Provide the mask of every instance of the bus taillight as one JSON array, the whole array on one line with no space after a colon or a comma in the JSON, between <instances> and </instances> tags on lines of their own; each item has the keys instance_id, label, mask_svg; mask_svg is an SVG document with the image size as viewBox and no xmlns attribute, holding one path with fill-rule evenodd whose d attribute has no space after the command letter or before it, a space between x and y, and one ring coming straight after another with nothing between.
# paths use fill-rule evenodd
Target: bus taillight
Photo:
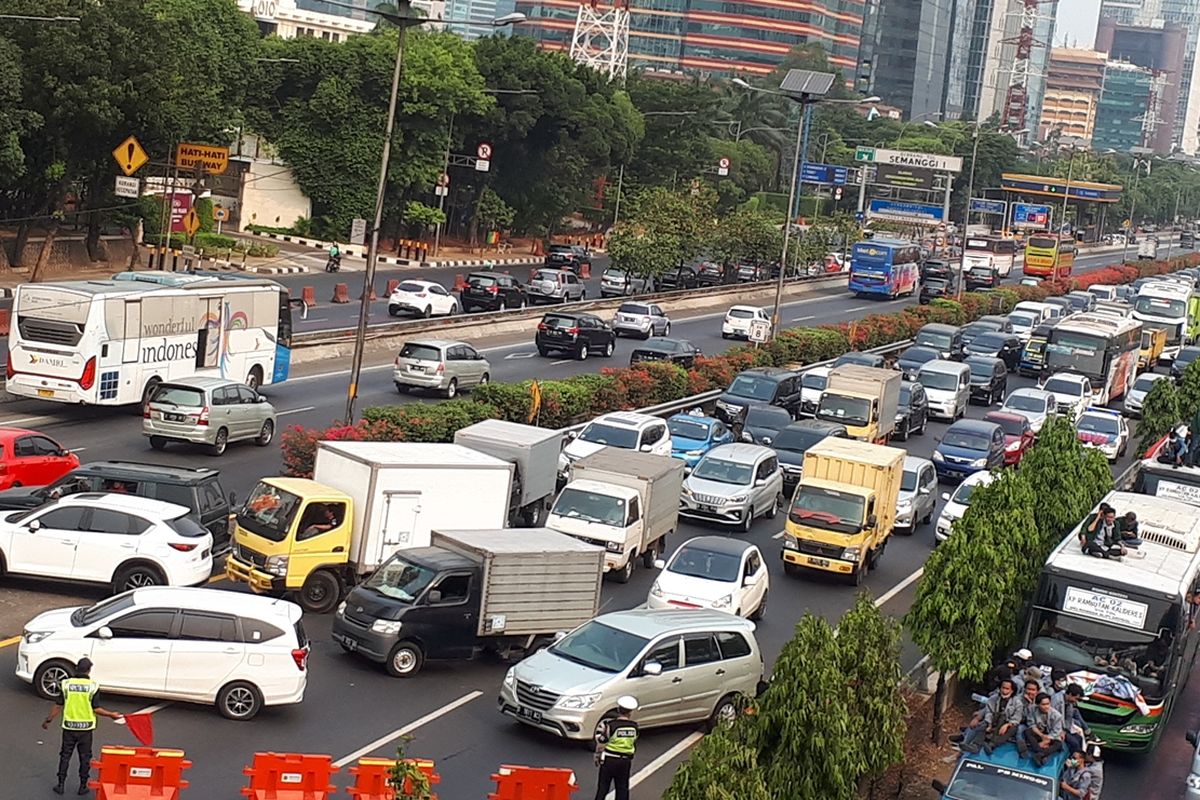
<instances>
[{"instance_id":1,"label":"bus taillight","mask_svg":"<svg viewBox=\"0 0 1200 800\"><path fill-rule=\"evenodd\" d=\"M88 390L93 386L95 378L96 361L96 357L92 356L86 363L82 374L78 382L82 390Z\"/></svg>"}]
</instances>

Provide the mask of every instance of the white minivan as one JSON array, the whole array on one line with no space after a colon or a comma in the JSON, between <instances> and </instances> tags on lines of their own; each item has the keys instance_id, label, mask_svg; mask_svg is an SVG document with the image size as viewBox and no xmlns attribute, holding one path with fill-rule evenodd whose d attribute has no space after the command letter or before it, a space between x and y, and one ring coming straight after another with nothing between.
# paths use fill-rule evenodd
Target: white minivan
<instances>
[{"instance_id":1,"label":"white minivan","mask_svg":"<svg viewBox=\"0 0 1200 800\"><path fill-rule=\"evenodd\" d=\"M966 415L970 394L970 367L962 362L940 360L927 362L919 369L916 379L925 389L929 405L929 416L943 419L956 420Z\"/></svg>"},{"instance_id":2,"label":"white minivan","mask_svg":"<svg viewBox=\"0 0 1200 800\"><path fill-rule=\"evenodd\" d=\"M48 701L59 697L61 681L71 676L75 663L86 655L94 664L92 675L105 692L216 705L222 715L237 722L251 719L265 706L301 703L306 689L309 643L301 623L301 607L288 601L242 593L200 588L149 587L121 593L91 606L56 609L39 614L25 626L18 649L16 675Z\"/></svg>"}]
</instances>

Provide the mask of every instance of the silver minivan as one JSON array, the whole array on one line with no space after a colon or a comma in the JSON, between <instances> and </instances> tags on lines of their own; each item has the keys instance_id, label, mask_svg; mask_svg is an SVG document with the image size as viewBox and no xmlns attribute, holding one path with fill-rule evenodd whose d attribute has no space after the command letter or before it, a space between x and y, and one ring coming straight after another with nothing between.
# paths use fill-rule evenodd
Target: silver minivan
<instances>
[{"instance_id":1,"label":"silver minivan","mask_svg":"<svg viewBox=\"0 0 1200 800\"><path fill-rule=\"evenodd\" d=\"M393 380L398 392L404 393L414 388L438 391L448 398L455 397L460 390L486 384L490 379L490 365L487 359L471 345L456 341L439 339L412 340L404 344L395 359L393 367Z\"/></svg>"},{"instance_id":2,"label":"silver minivan","mask_svg":"<svg viewBox=\"0 0 1200 800\"><path fill-rule=\"evenodd\" d=\"M747 443L732 443L717 446L704 455L694 468L689 469L682 486L679 513L683 516L734 526L744 532L748 532L759 515L771 520L786 503L783 491L783 475L776 452L769 447Z\"/></svg>"},{"instance_id":3,"label":"silver minivan","mask_svg":"<svg viewBox=\"0 0 1200 800\"><path fill-rule=\"evenodd\" d=\"M616 715L618 697L631 694L640 704L633 718L644 728L697 722L728 723L736 717L739 697L754 697L763 690L764 660L754 635L755 623L721 611L702 609L637 609L600 615L575 629L554 644L526 658L509 670L500 689L498 711L522 722L569 739L592 740L601 720Z\"/></svg>"},{"instance_id":4,"label":"silver minivan","mask_svg":"<svg viewBox=\"0 0 1200 800\"><path fill-rule=\"evenodd\" d=\"M163 450L169 442L185 442L206 445L212 455L222 455L230 442L252 440L261 447L271 444L276 426L276 411L266 398L244 384L221 378L195 377L161 383L154 389L143 411L143 432L155 450Z\"/></svg>"},{"instance_id":5,"label":"silver minivan","mask_svg":"<svg viewBox=\"0 0 1200 800\"><path fill-rule=\"evenodd\" d=\"M929 406L929 416L952 420L956 420L965 416L969 401L970 389L970 367L961 362L938 360L925 363L917 373L917 381L925 388Z\"/></svg>"}]
</instances>

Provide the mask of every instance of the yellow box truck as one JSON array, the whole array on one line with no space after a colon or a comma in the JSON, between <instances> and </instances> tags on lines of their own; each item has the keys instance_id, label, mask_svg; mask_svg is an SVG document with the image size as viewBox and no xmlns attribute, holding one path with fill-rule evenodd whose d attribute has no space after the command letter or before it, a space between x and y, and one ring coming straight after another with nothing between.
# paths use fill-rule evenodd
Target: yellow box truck
<instances>
[{"instance_id":1,"label":"yellow box truck","mask_svg":"<svg viewBox=\"0 0 1200 800\"><path fill-rule=\"evenodd\" d=\"M803 476L793 495L784 532L782 558L786 574L796 575L806 568L838 573L849 577L857 585L861 585L868 571L876 565L893 530L905 454L901 449L854 440L829 437L806 451Z\"/></svg>"}]
</instances>

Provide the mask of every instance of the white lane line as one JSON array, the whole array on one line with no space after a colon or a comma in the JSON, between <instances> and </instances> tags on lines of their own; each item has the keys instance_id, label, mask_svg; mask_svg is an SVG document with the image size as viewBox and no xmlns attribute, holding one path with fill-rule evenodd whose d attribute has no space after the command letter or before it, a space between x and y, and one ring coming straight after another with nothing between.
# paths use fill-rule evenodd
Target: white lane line
<instances>
[{"instance_id":1,"label":"white lane line","mask_svg":"<svg viewBox=\"0 0 1200 800\"><path fill-rule=\"evenodd\" d=\"M697 731L690 734L656 758L632 776L630 780L630 788L635 787L682 753L687 750L703 738L703 734ZM616 791L610 791L605 800L614 800Z\"/></svg>"},{"instance_id":2,"label":"white lane line","mask_svg":"<svg viewBox=\"0 0 1200 800\"><path fill-rule=\"evenodd\" d=\"M89 448L85 447L78 448L74 448L69 450L70 453L80 453L85 451Z\"/></svg>"},{"instance_id":3,"label":"white lane line","mask_svg":"<svg viewBox=\"0 0 1200 800\"><path fill-rule=\"evenodd\" d=\"M277 412L276 416L284 416L290 414L300 413L315 410L315 406L308 406L299 408L286 410Z\"/></svg>"},{"instance_id":4,"label":"white lane line","mask_svg":"<svg viewBox=\"0 0 1200 800\"><path fill-rule=\"evenodd\" d=\"M334 766L340 768L390 743L478 698L483 695L483 691L475 690L437 709L390 733L383 736L334 762Z\"/></svg>"},{"instance_id":5,"label":"white lane line","mask_svg":"<svg viewBox=\"0 0 1200 800\"><path fill-rule=\"evenodd\" d=\"M37 416L32 416L14 419L2 419L3 424L7 426L19 426L31 424L51 423L64 422L64 418L46 415L41 415Z\"/></svg>"},{"instance_id":6,"label":"white lane line","mask_svg":"<svg viewBox=\"0 0 1200 800\"><path fill-rule=\"evenodd\" d=\"M561 359L563 360L557 360L550 363L553 365L558 365L572 363L577 359Z\"/></svg>"},{"instance_id":7,"label":"white lane line","mask_svg":"<svg viewBox=\"0 0 1200 800\"><path fill-rule=\"evenodd\" d=\"M536 352L523 352L519 353L512 353L505 356L505 360L524 359L532 358L538 355Z\"/></svg>"},{"instance_id":8,"label":"white lane line","mask_svg":"<svg viewBox=\"0 0 1200 800\"><path fill-rule=\"evenodd\" d=\"M801 322L813 319L815 318L815 315L807 315L793 318L788 321L792 322Z\"/></svg>"},{"instance_id":9,"label":"white lane line","mask_svg":"<svg viewBox=\"0 0 1200 800\"><path fill-rule=\"evenodd\" d=\"M899 583L877 598L874 603L877 608L880 608L897 595L917 580L923 575L923 566L915 571Z\"/></svg>"},{"instance_id":10,"label":"white lane line","mask_svg":"<svg viewBox=\"0 0 1200 800\"><path fill-rule=\"evenodd\" d=\"M785 531L781 530L772 536L773 539L780 539L785 535Z\"/></svg>"},{"instance_id":11,"label":"white lane line","mask_svg":"<svg viewBox=\"0 0 1200 800\"><path fill-rule=\"evenodd\" d=\"M138 710L131 713L140 714L152 714L164 709L172 705L172 702L163 702L161 703L155 704Z\"/></svg>"}]
</instances>

